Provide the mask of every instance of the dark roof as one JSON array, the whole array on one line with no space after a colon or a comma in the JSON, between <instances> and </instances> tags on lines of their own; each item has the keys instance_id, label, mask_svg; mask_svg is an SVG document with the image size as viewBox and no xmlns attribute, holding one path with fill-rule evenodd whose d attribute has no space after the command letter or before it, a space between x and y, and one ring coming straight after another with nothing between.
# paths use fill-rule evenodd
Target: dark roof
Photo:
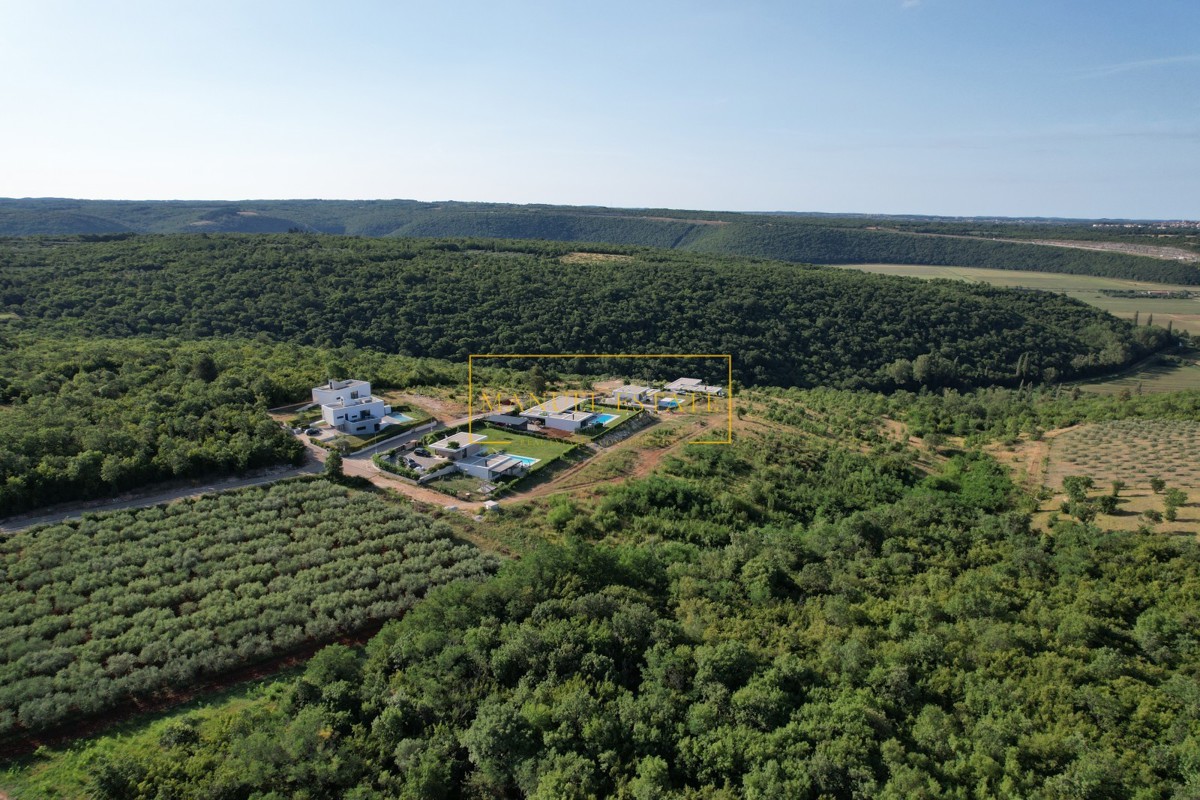
<instances>
[{"instance_id":1,"label":"dark roof","mask_svg":"<svg viewBox=\"0 0 1200 800\"><path fill-rule=\"evenodd\" d=\"M487 417L486 421L497 424L503 425L518 426L527 424L528 420L519 416L499 414Z\"/></svg>"}]
</instances>

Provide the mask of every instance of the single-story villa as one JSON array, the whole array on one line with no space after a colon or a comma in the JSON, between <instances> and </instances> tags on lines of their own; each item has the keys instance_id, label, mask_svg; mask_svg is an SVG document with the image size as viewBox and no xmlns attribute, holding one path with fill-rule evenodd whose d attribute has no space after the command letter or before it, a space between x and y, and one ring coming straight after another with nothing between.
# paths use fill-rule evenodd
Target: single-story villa
<instances>
[{"instance_id":1,"label":"single-story villa","mask_svg":"<svg viewBox=\"0 0 1200 800\"><path fill-rule=\"evenodd\" d=\"M546 427L572 432L577 431L598 415L590 412L575 410L586 402L587 398L579 396L558 395L550 400L520 412L520 416Z\"/></svg>"},{"instance_id":2,"label":"single-story villa","mask_svg":"<svg viewBox=\"0 0 1200 800\"><path fill-rule=\"evenodd\" d=\"M490 454L483 453L473 455L457 460L456 464L460 471L485 481L492 481L507 477L520 477L528 472L528 463L504 453Z\"/></svg>"},{"instance_id":3,"label":"single-story villa","mask_svg":"<svg viewBox=\"0 0 1200 800\"><path fill-rule=\"evenodd\" d=\"M429 449L434 455L457 462L475 455L483 448L483 442L486 437L482 435L461 431L430 444Z\"/></svg>"},{"instance_id":4,"label":"single-story villa","mask_svg":"<svg viewBox=\"0 0 1200 800\"><path fill-rule=\"evenodd\" d=\"M689 378L680 378L663 387L665 391L678 394L681 393L725 396L725 387L703 384L699 379Z\"/></svg>"},{"instance_id":5,"label":"single-story villa","mask_svg":"<svg viewBox=\"0 0 1200 800\"><path fill-rule=\"evenodd\" d=\"M510 477L520 477L528 472L529 465L526 461L504 453L489 453L484 444L486 436L461 430L427 446L435 457L449 460L458 471L485 481L493 481Z\"/></svg>"},{"instance_id":6,"label":"single-story villa","mask_svg":"<svg viewBox=\"0 0 1200 800\"><path fill-rule=\"evenodd\" d=\"M332 380L327 384L312 388L312 401L320 405L323 420L333 428L343 433L358 434L371 434L379 431L383 425L383 418L391 413L391 407L380 398L373 396L370 383L362 380Z\"/></svg>"},{"instance_id":7,"label":"single-story villa","mask_svg":"<svg viewBox=\"0 0 1200 800\"><path fill-rule=\"evenodd\" d=\"M617 388L613 392L613 396L616 401L631 404L640 403L650 399L652 395L657 393L657 391L649 387L638 385L628 385Z\"/></svg>"}]
</instances>

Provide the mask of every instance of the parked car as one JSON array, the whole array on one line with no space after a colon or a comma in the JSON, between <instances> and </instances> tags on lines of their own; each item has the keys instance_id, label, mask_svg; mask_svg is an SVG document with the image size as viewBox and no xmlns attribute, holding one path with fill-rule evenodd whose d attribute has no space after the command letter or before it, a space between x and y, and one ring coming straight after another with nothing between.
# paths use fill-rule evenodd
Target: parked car
<instances>
[{"instance_id":1,"label":"parked car","mask_svg":"<svg viewBox=\"0 0 1200 800\"><path fill-rule=\"evenodd\" d=\"M419 447L414 450L414 454L424 457L431 457L430 451L423 447Z\"/></svg>"},{"instance_id":2,"label":"parked car","mask_svg":"<svg viewBox=\"0 0 1200 800\"><path fill-rule=\"evenodd\" d=\"M320 434L319 430L315 428L308 428L305 433L310 436L316 436Z\"/></svg>"}]
</instances>

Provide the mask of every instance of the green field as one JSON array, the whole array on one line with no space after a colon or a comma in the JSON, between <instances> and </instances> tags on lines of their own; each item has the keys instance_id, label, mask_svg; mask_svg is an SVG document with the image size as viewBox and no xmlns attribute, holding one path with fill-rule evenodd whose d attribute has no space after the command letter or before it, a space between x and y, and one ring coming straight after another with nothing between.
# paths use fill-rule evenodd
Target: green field
<instances>
[{"instance_id":1,"label":"green field","mask_svg":"<svg viewBox=\"0 0 1200 800\"><path fill-rule=\"evenodd\" d=\"M1124 290L1195 291L1194 287L1095 276L948 266L890 264L861 264L856 265L829 265L844 269L851 269L873 273L930 279L937 278L987 283L995 286L1028 288L1064 294L1105 310L1119 317L1131 319L1137 311L1143 324L1152 313L1155 324L1164 325L1170 320L1176 328L1200 334L1200 299L1170 299L1109 297L1101 293L1101 289Z\"/></svg>"},{"instance_id":2,"label":"green field","mask_svg":"<svg viewBox=\"0 0 1200 800\"><path fill-rule=\"evenodd\" d=\"M1108 380L1077 384L1083 390L1108 394L1115 394L1126 391L1147 394L1200 389L1200 351L1193 350L1175 356L1159 358L1140 368L1123 373Z\"/></svg>"}]
</instances>

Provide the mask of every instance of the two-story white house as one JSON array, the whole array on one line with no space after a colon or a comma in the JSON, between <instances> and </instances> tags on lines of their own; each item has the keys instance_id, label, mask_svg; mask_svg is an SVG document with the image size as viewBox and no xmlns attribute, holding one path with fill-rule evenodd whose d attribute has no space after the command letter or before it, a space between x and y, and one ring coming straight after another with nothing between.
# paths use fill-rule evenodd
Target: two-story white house
<instances>
[{"instance_id":1,"label":"two-story white house","mask_svg":"<svg viewBox=\"0 0 1200 800\"><path fill-rule=\"evenodd\" d=\"M354 434L370 434L379 431L385 423L383 418L391 413L391 407L380 398L373 396L370 383L362 380L332 380L327 384L312 389L313 402L319 404L325 422L340 432Z\"/></svg>"}]
</instances>

